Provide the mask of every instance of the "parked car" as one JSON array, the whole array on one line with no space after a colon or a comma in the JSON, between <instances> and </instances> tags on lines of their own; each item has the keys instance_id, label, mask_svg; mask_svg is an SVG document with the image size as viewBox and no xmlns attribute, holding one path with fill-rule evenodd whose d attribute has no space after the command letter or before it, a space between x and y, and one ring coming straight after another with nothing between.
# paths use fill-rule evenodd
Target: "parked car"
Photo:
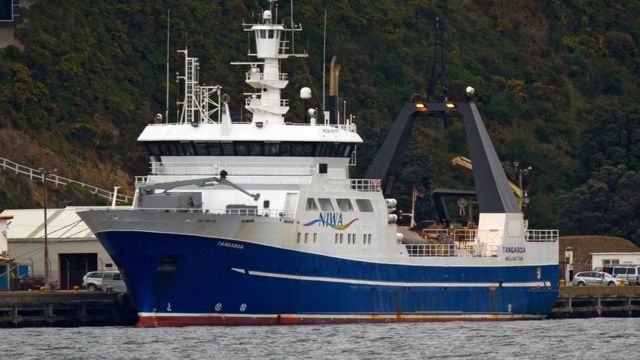
<instances>
[{"instance_id":1,"label":"parked car","mask_svg":"<svg viewBox=\"0 0 640 360\"><path fill-rule=\"evenodd\" d=\"M104 272L102 271L93 271L89 272L83 276L83 280L82 287L90 291L95 291L101 289L102 280Z\"/></svg>"},{"instance_id":2,"label":"parked car","mask_svg":"<svg viewBox=\"0 0 640 360\"><path fill-rule=\"evenodd\" d=\"M625 284L632 285L638 285L639 280L638 277L639 276L638 271L640 268L639 266L630 266L622 265L620 266L614 266L612 270L612 275L619 279L623 279L625 282Z\"/></svg>"},{"instance_id":3,"label":"parked car","mask_svg":"<svg viewBox=\"0 0 640 360\"><path fill-rule=\"evenodd\" d=\"M101 288L102 291L107 291L109 286L113 292L127 292L127 287L124 281L124 276L120 272L114 271L105 272L102 279Z\"/></svg>"},{"instance_id":4,"label":"parked car","mask_svg":"<svg viewBox=\"0 0 640 360\"><path fill-rule=\"evenodd\" d=\"M38 289L45 284L44 277L42 276L24 276L19 278L19 286L20 290L32 290Z\"/></svg>"},{"instance_id":5,"label":"parked car","mask_svg":"<svg viewBox=\"0 0 640 360\"><path fill-rule=\"evenodd\" d=\"M592 272L581 272L575 275L571 283L575 286L595 285L620 286L620 279L616 278L608 273L591 271Z\"/></svg>"}]
</instances>

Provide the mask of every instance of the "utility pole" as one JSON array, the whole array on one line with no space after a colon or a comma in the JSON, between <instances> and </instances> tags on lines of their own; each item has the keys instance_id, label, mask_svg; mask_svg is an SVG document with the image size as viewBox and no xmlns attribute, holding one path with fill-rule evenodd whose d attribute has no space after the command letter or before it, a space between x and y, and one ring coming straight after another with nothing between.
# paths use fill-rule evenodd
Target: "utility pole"
<instances>
[{"instance_id":1,"label":"utility pole","mask_svg":"<svg viewBox=\"0 0 640 360\"><path fill-rule=\"evenodd\" d=\"M46 171L42 171L42 177L44 192L44 283L45 289L49 289L49 263L48 242L47 219L48 219L47 214L47 191L46 180L45 175L46 177Z\"/></svg>"},{"instance_id":2,"label":"utility pole","mask_svg":"<svg viewBox=\"0 0 640 360\"><path fill-rule=\"evenodd\" d=\"M47 202L47 189L46 178L50 176L50 171L42 168L38 170L40 170L42 174L43 187L44 193L44 256L44 285L46 290L50 289L49 259L48 242L48 232L47 225L48 221L47 210L48 205Z\"/></svg>"}]
</instances>

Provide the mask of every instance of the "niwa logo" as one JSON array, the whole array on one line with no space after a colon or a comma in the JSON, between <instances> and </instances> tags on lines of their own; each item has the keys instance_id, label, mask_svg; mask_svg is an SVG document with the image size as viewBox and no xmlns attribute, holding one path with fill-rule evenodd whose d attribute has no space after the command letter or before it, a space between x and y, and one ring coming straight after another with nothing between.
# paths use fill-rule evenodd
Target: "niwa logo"
<instances>
[{"instance_id":1,"label":"niwa logo","mask_svg":"<svg viewBox=\"0 0 640 360\"><path fill-rule=\"evenodd\" d=\"M319 224L319 226L331 227L335 229L340 231L345 230L353 224L358 218L353 219L345 224L343 221L342 213L328 212L320 212L319 217L303 225L304 226L311 226L315 224Z\"/></svg>"}]
</instances>

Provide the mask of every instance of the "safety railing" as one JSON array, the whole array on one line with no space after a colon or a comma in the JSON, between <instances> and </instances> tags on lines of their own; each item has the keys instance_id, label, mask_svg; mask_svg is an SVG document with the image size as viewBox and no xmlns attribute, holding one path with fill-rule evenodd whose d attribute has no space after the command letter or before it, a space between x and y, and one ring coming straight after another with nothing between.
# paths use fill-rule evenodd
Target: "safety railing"
<instances>
[{"instance_id":1,"label":"safety railing","mask_svg":"<svg viewBox=\"0 0 640 360\"><path fill-rule=\"evenodd\" d=\"M271 74L267 74L259 72L250 72L252 71L245 73L246 75L246 80L256 81L260 81L264 80L269 81L284 81L288 80L288 74L286 73Z\"/></svg>"},{"instance_id":2,"label":"safety railing","mask_svg":"<svg viewBox=\"0 0 640 360\"><path fill-rule=\"evenodd\" d=\"M494 257L498 255L498 245L491 245L463 243L457 243L453 244L405 244L409 257Z\"/></svg>"},{"instance_id":3,"label":"safety railing","mask_svg":"<svg viewBox=\"0 0 640 360\"><path fill-rule=\"evenodd\" d=\"M478 234L478 229L460 228L456 228L450 229L440 228L442 229L435 228L437 229L424 229L420 232L422 237L429 241L436 241L448 243L453 242L474 242Z\"/></svg>"},{"instance_id":4,"label":"safety railing","mask_svg":"<svg viewBox=\"0 0 640 360\"><path fill-rule=\"evenodd\" d=\"M276 218L282 221L289 222L295 218L296 210L270 209L237 208L221 209L212 209L190 208L143 208L137 207L135 211L151 211L158 212L181 213L203 214L218 215L227 215L242 216L255 217Z\"/></svg>"},{"instance_id":5,"label":"safety railing","mask_svg":"<svg viewBox=\"0 0 640 360\"><path fill-rule=\"evenodd\" d=\"M98 196L109 200L113 200L113 192L91 185L67 178L53 174L44 175L42 170L28 167L14 162L4 158L0 158L0 168L22 175L27 176L32 180L40 180L45 179L49 182L55 184L55 186L62 185L74 185L86 189L90 192ZM116 198L117 202L124 203L132 203L133 197L122 194L117 194Z\"/></svg>"},{"instance_id":6,"label":"safety railing","mask_svg":"<svg viewBox=\"0 0 640 360\"><path fill-rule=\"evenodd\" d=\"M157 175L192 175L217 176L221 170L225 170L230 176L309 176L313 174L315 167L308 163L304 163L260 162L240 162L236 163L220 162L187 162L183 161L177 162L150 162L150 174Z\"/></svg>"},{"instance_id":7,"label":"safety railing","mask_svg":"<svg viewBox=\"0 0 640 360\"><path fill-rule=\"evenodd\" d=\"M245 105L248 106L280 106L285 107L289 106L289 100L287 99L273 100L264 99L252 98L249 98L245 99Z\"/></svg>"},{"instance_id":8,"label":"safety railing","mask_svg":"<svg viewBox=\"0 0 640 360\"><path fill-rule=\"evenodd\" d=\"M535 229L530 229L525 232L525 240L528 242L557 242L559 239L559 230Z\"/></svg>"}]
</instances>

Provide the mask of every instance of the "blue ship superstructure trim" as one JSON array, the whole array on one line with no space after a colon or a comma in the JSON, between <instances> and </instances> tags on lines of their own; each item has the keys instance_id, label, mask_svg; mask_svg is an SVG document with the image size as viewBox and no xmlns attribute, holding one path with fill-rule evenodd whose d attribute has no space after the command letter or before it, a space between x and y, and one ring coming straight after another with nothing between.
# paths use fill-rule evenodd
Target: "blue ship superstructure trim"
<instances>
[{"instance_id":1,"label":"blue ship superstructure trim","mask_svg":"<svg viewBox=\"0 0 640 360\"><path fill-rule=\"evenodd\" d=\"M270 315L291 314L326 315L453 314L532 315L542 317L552 309L557 298L558 265L523 266L428 266L388 264L326 256L241 241L200 236L136 231L105 231L96 234L108 252L118 262L118 266L125 274L130 293L140 313L168 314L177 313L183 314Z\"/></svg>"}]
</instances>

